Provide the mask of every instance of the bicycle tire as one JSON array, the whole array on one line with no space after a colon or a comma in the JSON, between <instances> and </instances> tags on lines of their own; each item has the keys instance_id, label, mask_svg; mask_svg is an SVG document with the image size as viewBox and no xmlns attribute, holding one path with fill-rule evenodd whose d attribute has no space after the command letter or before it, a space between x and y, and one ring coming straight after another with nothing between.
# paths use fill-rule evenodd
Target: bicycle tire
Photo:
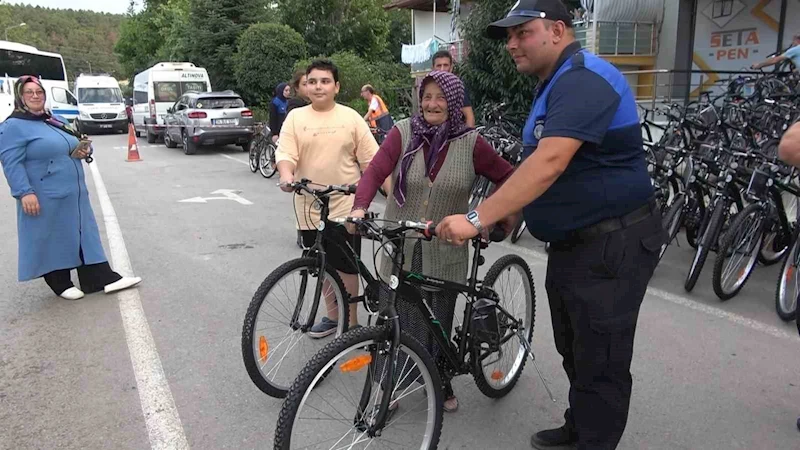
<instances>
[{"instance_id":1,"label":"bicycle tire","mask_svg":"<svg viewBox=\"0 0 800 450\"><path fill-rule=\"evenodd\" d=\"M687 190L687 203L688 207L687 211L684 215L684 225L687 241L692 248L696 249L703 231L706 222L707 206L705 202L703 190L698 186L694 185L690 190Z\"/></svg>"},{"instance_id":2,"label":"bicycle tire","mask_svg":"<svg viewBox=\"0 0 800 450\"><path fill-rule=\"evenodd\" d=\"M530 268L523 258L516 255L506 255L497 260L489 269L482 286L493 286L500 276L508 269L514 266L519 267L522 271L523 280L526 284L525 288L526 294L530 294L526 302L526 317L524 318L527 328L525 337L530 345L535 323L535 310L536 304L535 291ZM509 373L504 376L504 382L500 388L493 386L494 379L487 380L479 358L479 350L473 345L471 359L473 377L480 391L489 398L500 398L508 394L514 387L521 375L528 357L525 347L520 343L518 347L519 353ZM505 375L496 368L489 378L494 377L496 373ZM506 307L503 303L504 298L500 298L501 306ZM502 295L496 290L497 295Z\"/></svg>"},{"instance_id":3,"label":"bicycle tire","mask_svg":"<svg viewBox=\"0 0 800 450\"><path fill-rule=\"evenodd\" d=\"M296 373L291 375L288 383L282 384L266 378L257 361L260 357L256 355L256 348L260 339L256 333L257 318L265 301L272 290L284 278L296 271L306 269L312 272L318 270L318 262L316 258L305 257L288 261L277 268L265 278L254 295L248 307L245 317L242 332L242 349L243 361L248 374L255 385L264 393L275 398L284 398ZM337 308L339 320L337 335L343 334L347 329L349 322L349 307L346 308L348 296L341 279L335 269L329 266L325 270L327 279L331 281L338 290L337 301ZM319 313L319 308L324 305L324 299L320 297L317 311L313 312L315 316ZM313 297L316 284L309 283L308 289ZM270 361L267 357L264 366ZM286 324L287 328L292 326Z\"/></svg>"},{"instance_id":4,"label":"bicycle tire","mask_svg":"<svg viewBox=\"0 0 800 450\"><path fill-rule=\"evenodd\" d=\"M761 205L757 204L750 204L732 220L716 256L712 277L712 284L715 294L723 301L731 299L739 293L744 286L754 270L758 258L758 254L763 238L763 217L758 216L763 209ZM751 251L756 253L746 256L752 259L737 280L737 285L731 290L727 291L723 285L723 279L725 264L729 250L741 241L739 234L740 228L749 224L745 221L753 214L757 215L755 220L759 221L756 231L756 245Z\"/></svg>"},{"instance_id":5,"label":"bicycle tire","mask_svg":"<svg viewBox=\"0 0 800 450\"><path fill-rule=\"evenodd\" d=\"M669 246L676 238L681 226L685 209L684 207L686 199L684 194L682 192L670 207L662 221L663 226L668 233L668 240L662 247L659 254L659 262Z\"/></svg>"},{"instance_id":6,"label":"bicycle tire","mask_svg":"<svg viewBox=\"0 0 800 450\"><path fill-rule=\"evenodd\" d=\"M479 176L476 180L471 192L469 203L469 210L473 210L488 196L488 192L491 184L489 180L484 177Z\"/></svg>"},{"instance_id":7,"label":"bicycle tire","mask_svg":"<svg viewBox=\"0 0 800 450\"><path fill-rule=\"evenodd\" d=\"M769 232L765 232L763 241L758 253L758 262L765 266L774 265L781 261L789 248L791 244L791 237L787 236L787 232L780 224L779 220L773 217L772 228Z\"/></svg>"},{"instance_id":8,"label":"bicycle tire","mask_svg":"<svg viewBox=\"0 0 800 450\"><path fill-rule=\"evenodd\" d=\"M800 261L800 240L796 231L793 237L792 243L782 266L777 283L775 301L776 312L783 321L789 321L795 319L797 304L797 297L800 292L798 288L798 268ZM794 284L795 287L794 291L789 289L790 282Z\"/></svg>"},{"instance_id":9,"label":"bicycle tire","mask_svg":"<svg viewBox=\"0 0 800 450\"><path fill-rule=\"evenodd\" d=\"M249 167L252 173L255 173L259 171L260 156L261 144L261 139L259 139L251 145L249 152Z\"/></svg>"},{"instance_id":10,"label":"bicycle tire","mask_svg":"<svg viewBox=\"0 0 800 450\"><path fill-rule=\"evenodd\" d=\"M381 326L358 328L339 337L320 350L305 366L292 384L280 411L275 433L274 450L288 450L292 448L292 433L303 402L310 394L320 381L329 376L334 364L350 349L362 348L386 341L389 334L387 325ZM402 353L416 356L427 373L426 385L430 383L428 395L433 394L433 407L434 422L428 445L420 448L431 449L437 448L442 429L444 393L438 371L430 355L414 338L401 331L400 341Z\"/></svg>"},{"instance_id":11,"label":"bicycle tire","mask_svg":"<svg viewBox=\"0 0 800 450\"><path fill-rule=\"evenodd\" d=\"M519 240L522 236L527 228L524 220L525 219L521 220L520 221L514 229L511 235L511 242L514 243L518 242Z\"/></svg>"},{"instance_id":12,"label":"bicycle tire","mask_svg":"<svg viewBox=\"0 0 800 450\"><path fill-rule=\"evenodd\" d=\"M714 244L722 227L722 221L724 214L724 210L727 206L727 201L724 199L720 199L715 206L708 224L705 228L699 244L697 248L685 282L684 287L687 292L691 292L695 286L709 253L710 249Z\"/></svg>"},{"instance_id":13,"label":"bicycle tire","mask_svg":"<svg viewBox=\"0 0 800 450\"><path fill-rule=\"evenodd\" d=\"M269 179L277 172L277 164L274 162L276 147L274 143L270 142L265 145L261 151L261 154L259 166L259 171L263 177Z\"/></svg>"}]
</instances>

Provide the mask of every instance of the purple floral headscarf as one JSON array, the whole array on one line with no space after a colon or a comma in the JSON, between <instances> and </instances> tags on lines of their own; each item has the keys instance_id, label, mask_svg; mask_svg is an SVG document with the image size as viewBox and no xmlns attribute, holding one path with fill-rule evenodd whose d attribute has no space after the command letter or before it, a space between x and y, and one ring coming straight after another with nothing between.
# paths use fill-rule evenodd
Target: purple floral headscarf
<instances>
[{"instance_id":1,"label":"purple floral headscarf","mask_svg":"<svg viewBox=\"0 0 800 450\"><path fill-rule=\"evenodd\" d=\"M425 160L426 174L430 174L438 159L440 152L452 140L462 136L471 129L466 124L462 110L464 101L464 85L458 77L448 72L438 71L432 71L423 79L419 92L419 112L411 120L411 138L408 146L403 153L397 182L394 191L394 196L398 206L402 207L406 200L406 184L407 174L416 153L422 149L424 144L429 144L429 157ZM425 121L422 106L422 100L425 86L431 82L435 82L442 90L447 101L448 113L448 119L440 125L432 125Z\"/></svg>"}]
</instances>

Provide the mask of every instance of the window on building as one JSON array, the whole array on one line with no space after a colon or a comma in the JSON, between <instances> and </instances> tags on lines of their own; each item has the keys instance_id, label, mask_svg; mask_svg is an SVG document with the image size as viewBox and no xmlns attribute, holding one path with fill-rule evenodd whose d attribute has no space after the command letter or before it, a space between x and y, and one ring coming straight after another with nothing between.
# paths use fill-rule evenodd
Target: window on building
<instances>
[{"instance_id":1,"label":"window on building","mask_svg":"<svg viewBox=\"0 0 800 450\"><path fill-rule=\"evenodd\" d=\"M730 16L732 14L733 6L733 0L714 0L712 10L712 14L713 18L718 18Z\"/></svg>"}]
</instances>

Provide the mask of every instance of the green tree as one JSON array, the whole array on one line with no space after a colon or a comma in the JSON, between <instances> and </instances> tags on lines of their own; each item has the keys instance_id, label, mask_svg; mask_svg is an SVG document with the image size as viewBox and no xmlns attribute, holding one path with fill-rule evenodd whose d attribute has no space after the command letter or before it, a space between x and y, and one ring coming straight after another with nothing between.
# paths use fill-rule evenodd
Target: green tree
<instances>
[{"instance_id":1,"label":"green tree","mask_svg":"<svg viewBox=\"0 0 800 450\"><path fill-rule=\"evenodd\" d=\"M380 3L374 0L277 0L283 22L301 34L308 44L310 55L331 55L337 52L350 51L362 57L375 58L383 57L386 53L389 20Z\"/></svg>"},{"instance_id":2,"label":"green tree","mask_svg":"<svg viewBox=\"0 0 800 450\"><path fill-rule=\"evenodd\" d=\"M89 72L90 65L93 72L107 72L113 75L122 74L121 66L113 50L119 34L119 27L124 16L86 11L61 10L4 3L0 1L0 30L25 22L26 27L18 27L8 31L9 40L36 47L41 50L56 52L62 54L70 79L82 72Z\"/></svg>"},{"instance_id":3,"label":"green tree","mask_svg":"<svg viewBox=\"0 0 800 450\"><path fill-rule=\"evenodd\" d=\"M261 23L250 26L239 38L238 50L234 58L234 72L240 93L247 99L249 104L262 104L269 101L277 84L288 81L292 74L292 68L297 61L307 56L305 43L301 35L286 25L270 23Z\"/></svg>"},{"instance_id":4,"label":"green tree","mask_svg":"<svg viewBox=\"0 0 800 450\"><path fill-rule=\"evenodd\" d=\"M504 102L509 105L509 110L524 111L529 110L537 80L531 76L518 73L515 65L504 47L504 42L490 39L484 34L488 24L505 16L516 0L478 0L469 16L462 25L462 36L470 43L470 51L465 61L457 68L468 89L474 105Z\"/></svg>"},{"instance_id":5,"label":"green tree","mask_svg":"<svg viewBox=\"0 0 800 450\"><path fill-rule=\"evenodd\" d=\"M409 115L407 93L412 85L412 80L409 76L408 67L400 64L383 61L371 61L361 57L351 51L334 53L329 59L336 65L339 71L340 91L336 98L338 102L354 108L362 114L366 113L366 104L360 96L361 87L366 84L371 84L385 101L390 111L395 118L404 117ZM295 69L304 69L311 63L310 59L298 61L295 65Z\"/></svg>"},{"instance_id":6,"label":"green tree","mask_svg":"<svg viewBox=\"0 0 800 450\"><path fill-rule=\"evenodd\" d=\"M410 10L402 9L395 9L388 12L389 24L389 30L387 38L388 46L388 50L393 61L401 61L402 44L411 44L412 38L411 15Z\"/></svg>"},{"instance_id":7,"label":"green tree","mask_svg":"<svg viewBox=\"0 0 800 450\"><path fill-rule=\"evenodd\" d=\"M192 29L188 55L196 65L206 68L214 88L220 90L236 88L233 72L233 57L240 34L250 25L260 18L264 17L264 8L267 4L266 0L193 0L190 4L189 19Z\"/></svg>"},{"instance_id":8,"label":"green tree","mask_svg":"<svg viewBox=\"0 0 800 450\"><path fill-rule=\"evenodd\" d=\"M154 63L162 43L162 39L156 24L156 13L148 8L144 11L125 20L120 27L120 36L114 49L119 56L119 60L122 65L123 73L127 78L132 79L135 74L151 67Z\"/></svg>"}]
</instances>

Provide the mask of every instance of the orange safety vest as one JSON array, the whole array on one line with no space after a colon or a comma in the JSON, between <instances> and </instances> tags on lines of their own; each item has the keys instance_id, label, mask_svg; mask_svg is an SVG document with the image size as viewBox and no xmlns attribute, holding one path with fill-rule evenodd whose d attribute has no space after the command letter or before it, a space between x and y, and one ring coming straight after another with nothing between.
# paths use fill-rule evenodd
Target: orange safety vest
<instances>
[{"instance_id":1,"label":"orange safety vest","mask_svg":"<svg viewBox=\"0 0 800 450\"><path fill-rule=\"evenodd\" d=\"M379 109L370 113L370 118L369 122L370 126L374 128L377 127L377 120L384 116L389 114L388 108L387 108L385 103L381 97L376 94L373 94L373 98L377 99L379 105Z\"/></svg>"}]
</instances>

